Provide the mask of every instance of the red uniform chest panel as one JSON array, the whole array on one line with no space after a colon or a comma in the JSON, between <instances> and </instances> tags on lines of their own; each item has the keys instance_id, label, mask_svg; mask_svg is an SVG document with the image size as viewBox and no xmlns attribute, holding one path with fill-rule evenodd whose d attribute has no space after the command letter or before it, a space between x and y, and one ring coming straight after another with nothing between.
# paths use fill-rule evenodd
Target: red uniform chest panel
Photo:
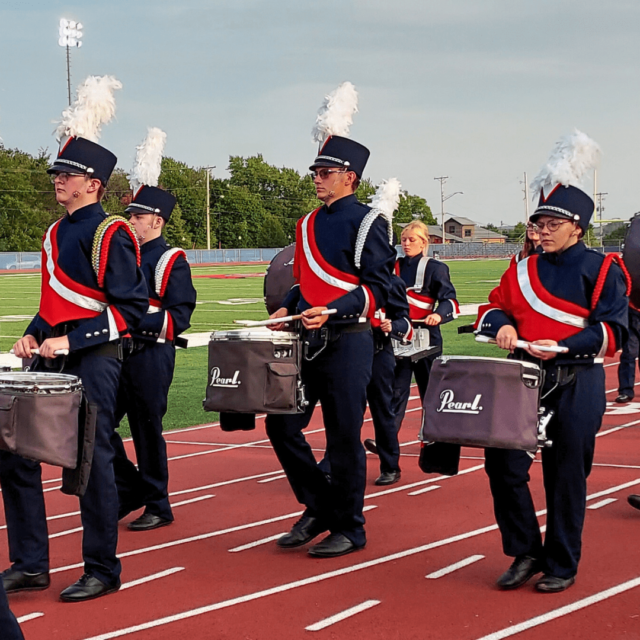
<instances>
[{"instance_id":1,"label":"red uniform chest panel","mask_svg":"<svg viewBox=\"0 0 640 640\"><path fill-rule=\"evenodd\" d=\"M347 293L356 289L360 284L359 278L352 274L345 273L329 264L321 255L316 244L314 228L315 221L319 208L298 221L296 233L296 254L294 262L294 275L300 286L301 293L305 300L313 306L327 306L333 301Z\"/></svg>"},{"instance_id":2,"label":"red uniform chest panel","mask_svg":"<svg viewBox=\"0 0 640 640\"><path fill-rule=\"evenodd\" d=\"M65 322L95 317L99 315L108 305L106 297L102 291L88 287L76 282L61 270L58 264L58 246L57 241L58 221L47 230L43 243L42 256L42 274L41 297L39 314L46 322L52 326Z\"/></svg>"},{"instance_id":3,"label":"red uniform chest panel","mask_svg":"<svg viewBox=\"0 0 640 640\"><path fill-rule=\"evenodd\" d=\"M517 326L519 336L528 341L547 339L560 341L576 334L588 325L589 310L554 296L545 289L539 279L537 268L537 256L532 256L517 263L512 264L504 275L499 288L490 294L490 302L494 303L512 317Z\"/></svg>"}]
</instances>

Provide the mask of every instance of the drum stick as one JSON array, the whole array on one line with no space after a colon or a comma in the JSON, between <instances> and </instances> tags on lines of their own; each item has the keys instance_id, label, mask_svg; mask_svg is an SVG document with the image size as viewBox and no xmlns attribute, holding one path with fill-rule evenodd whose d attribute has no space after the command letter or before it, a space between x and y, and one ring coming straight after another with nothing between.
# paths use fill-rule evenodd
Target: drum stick
<instances>
[{"instance_id":1,"label":"drum stick","mask_svg":"<svg viewBox=\"0 0 640 640\"><path fill-rule=\"evenodd\" d=\"M302 319L303 315L298 313L297 315L293 315L260 321L246 320L234 320L235 323L250 327L267 326L274 324L286 323ZM337 313L337 309L328 309L321 312L319 315L324 316L331 315Z\"/></svg>"},{"instance_id":2,"label":"drum stick","mask_svg":"<svg viewBox=\"0 0 640 640\"><path fill-rule=\"evenodd\" d=\"M536 345L523 340L518 340L516 344L517 348L525 349L526 347L531 346L540 351L558 353L568 353L569 349L567 347L553 346ZM497 344L496 340L482 335L477 335L475 339L477 342L489 344Z\"/></svg>"},{"instance_id":3,"label":"drum stick","mask_svg":"<svg viewBox=\"0 0 640 640\"><path fill-rule=\"evenodd\" d=\"M65 356L69 354L69 350L67 349L63 349L59 350L55 350L54 353L55 356ZM39 355L40 355L39 350L40 349L31 349L32 354ZM10 354L14 354L14 349L10 349Z\"/></svg>"}]
</instances>

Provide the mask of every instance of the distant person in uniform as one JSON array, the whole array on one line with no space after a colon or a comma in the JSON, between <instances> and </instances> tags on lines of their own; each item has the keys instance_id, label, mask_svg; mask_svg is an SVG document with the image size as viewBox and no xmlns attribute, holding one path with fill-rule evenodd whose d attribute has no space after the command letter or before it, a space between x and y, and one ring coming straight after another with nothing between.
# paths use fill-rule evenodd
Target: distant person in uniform
<instances>
[{"instance_id":1,"label":"distant person in uniform","mask_svg":"<svg viewBox=\"0 0 640 640\"><path fill-rule=\"evenodd\" d=\"M157 186L166 134L157 128L151 128L145 141L138 149L136 164L131 179L134 196L126 210L141 246L141 267L148 288L149 308L146 316L125 342L128 347L121 374L116 414L117 423L127 414L136 453L137 467L128 459L120 435L114 431L113 445L115 452L114 466L119 496L119 519L142 506L145 512L127 526L131 531L146 531L171 524L174 519L168 497L168 462L162 421L167 409L167 399L174 372L176 344L187 343L179 335L188 329L196 301L196 292L192 283L190 268L184 250L169 247L162 234L176 203L176 197Z\"/></svg>"},{"instance_id":2,"label":"distant person in uniform","mask_svg":"<svg viewBox=\"0 0 640 640\"><path fill-rule=\"evenodd\" d=\"M395 251L389 244L388 222L354 196L369 156L369 150L357 142L330 131L310 169L318 198L325 204L299 220L297 225L294 270L296 283L282 305L271 317L283 317L297 311L302 313L302 340L305 347L302 366L302 377L309 403L304 413L295 415L268 415L266 421L267 433L298 501L306 506L302 518L277 543L280 548L294 548L305 544L325 531L330 535L309 549L310 556L326 558L340 556L363 548L366 543L363 510L366 467L365 452L361 442L361 429L366 408L366 391L371 378L374 349L371 320L377 309L384 307L390 290ZM327 442L326 456L331 470L330 482L319 466L302 432L308 425L319 400L321 404ZM334 315L320 315L327 309L338 310Z\"/></svg>"},{"instance_id":3,"label":"distant person in uniform","mask_svg":"<svg viewBox=\"0 0 640 640\"><path fill-rule=\"evenodd\" d=\"M533 193L539 196L538 205L531 218L539 231L544 252L510 264L498 287L489 295L489 304L480 307L476 325L479 333L496 339L498 346L511 352L511 357L537 363L545 370L540 405L553 413L546 432L553 446L543 448L541 454L547 512L544 544L528 484L533 455L528 452L489 448L485 450L485 467L490 483L496 519L500 530L505 554L515 558L508 570L498 579L497 585L504 590L519 588L539 572L544 574L536 583L537 591L548 593L564 591L574 583L581 552L587 493L586 480L591 470L596 440L606 405L603 357L613 355L626 336L627 316L627 279L612 253L607 257L586 247L582 239L587 230L595 205L581 186L580 179L594 164L600 149L584 133L577 132L559 140L549 161L532 184ZM538 346L565 347L568 353L541 351ZM525 350L515 347L519 338L531 343Z\"/></svg>"},{"instance_id":4,"label":"distant person in uniform","mask_svg":"<svg viewBox=\"0 0 640 640\"><path fill-rule=\"evenodd\" d=\"M427 256L429 244L428 228L423 222L415 220L402 229L401 244L404 256L397 260L395 269L396 273L405 283L410 314L415 328L428 329L430 345L440 348L428 356L413 362L409 359L401 359L397 361L395 372L393 411L395 415L396 431L400 430L410 395L411 380L414 374L418 387L420 398L424 400L432 364L436 357L442 354L442 338L440 325L449 322L458 316L459 308L456 298L456 292L450 278L448 266L442 262Z\"/></svg>"},{"instance_id":5,"label":"distant person in uniform","mask_svg":"<svg viewBox=\"0 0 640 640\"><path fill-rule=\"evenodd\" d=\"M635 397L635 379L636 363L640 349L640 312L630 302L628 312L628 337L622 346L622 350L618 370L618 379L619 383L618 394L614 402L622 404L630 402Z\"/></svg>"},{"instance_id":6,"label":"distant person in uniform","mask_svg":"<svg viewBox=\"0 0 640 640\"><path fill-rule=\"evenodd\" d=\"M522 249L518 255L516 260L521 260L535 253L541 253L542 251L541 239L537 227L529 220L526 225L525 239Z\"/></svg>"},{"instance_id":7,"label":"distant person in uniform","mask_svg":"<svg viewBox=\"0 0 640 640\"><path fill-rule=\"evenodd\" d=\"M58 155L49 169L57 202L66 209L66 214L47 229L43 244L42 292L39 311L13 350L18 358L31 358L33 349L39 348L40 356L35 365L36 370L61 371L81 378L88 400L98 407L95 440L91 471L85 494L80 500L84 573L78 581L61 592L60 599L65 602L79 602L112 593L120 588L121 564L116 555L118 514L118 499L113 468L113 451L111 440L115 427L116 397L121 368L121 337L140 322L148 307L148 297L143 275L139 268L139 247L133 231L124 219L106 214L100 202L117 159L111 152L78 133L75 127L82 126L83 135L97 139L102 115L115 109L110 92L122 86L113 77L89 77L77 93L88 101L79 100L73 109L66 110L58 132L61 144ZM0 481L7 522L11 567L2 573L3 586L8 593L44 589L49 586L48 536L40 464L5 452L0 452ZM69 355L55 358L55 351L69 349ZM94 130L86 126L87 121L97 123Z\"/></svg>"}]
</instances>

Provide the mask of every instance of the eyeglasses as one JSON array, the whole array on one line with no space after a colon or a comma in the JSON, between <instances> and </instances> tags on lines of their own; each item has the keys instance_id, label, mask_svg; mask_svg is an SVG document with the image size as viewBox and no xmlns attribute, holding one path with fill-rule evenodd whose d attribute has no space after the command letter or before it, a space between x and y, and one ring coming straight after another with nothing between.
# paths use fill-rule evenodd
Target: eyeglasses
<instances>
[{"instance_id":1,"label":"eyeglasses","mask_svg":"<svg viewBox=\"0 0 640 640\"><path fill-rule=\"evenodd\" d=\"M571 222L567 220L553 220L545 223L537 222L532 225L532 229L539 232L545 229L545 227L551 232L557 231L560 227L562 225L569 222Z\"/></svg>"},{"instance_id":2,"label":"eyeglasses","mask_svg":"<svg viewBox=\"0 0 640 640\"><path fill-rule=\"evenodd\" d=\"M329 169L323 168L318 170L310 172L311 179L318 177L322 180L324 180L328 178L330 174L335 173L343 173L347 172L343 169Z\"/></svg>"},{"instance_id":3,"label":"eyeglasses","mask_svg":"<svg viewBox=\"0 0 640 640\"><path fill-rule=\"evenodd\" d=\"M66 183L69 178L71 177L84 175L84 174L64 172L58 172L50 174L50 179L51 183L55 183L56 179L59 179L61 183Z\"/></svg>"}]
</instances>

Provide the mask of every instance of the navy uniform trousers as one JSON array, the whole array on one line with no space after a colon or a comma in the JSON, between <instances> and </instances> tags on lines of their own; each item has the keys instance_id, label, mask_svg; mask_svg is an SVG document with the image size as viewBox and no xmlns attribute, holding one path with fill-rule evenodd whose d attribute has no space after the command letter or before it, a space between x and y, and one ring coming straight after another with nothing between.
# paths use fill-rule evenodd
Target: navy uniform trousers
<instances>
[{"instance_id":1,"label":"navy uniform trousers","mask_svg":"<svg viewBox=\"0 0 640 640\"><path fill-rule=\"evenodd\" d=\"M418 386L420 398L424 399L429 379L432 363L439 354L435 354L421 359L414 362L407 358L399 359L396 364L393 386L393 399L392 410L394 414L396 433L400 430L406 411L407 406L411 393L411 385L412 377L415 373L416 382Z\"/></svg>"},{"instance_id":2,"label":"navy uniform trousers","mask_svg":"<svg viewBox=\"0 0 640 640\"><path fill-rule=\"evenodd\" d=\"M400 471L399 458L400 453L393 406L394 392L394 374L396 362L390 337L377 338L381 343L382 347L374 353L371 381L367 388L367 398L374 428L376 443L380 460L380 473Z\"/></svg>"},{"instance_id":3,"label":"navy uniform trousers","mask_svg":"<svg viewBox=\"0 0 640 640\"><path fill-rule=\"evenodd\" d=\"M343 333L311 361L303 360L302 375L309 403L304 413L289 415L268 415L266 419L267 434L298 501L306 506L305 515L321 518L332 533L342 533L357 546L363 546L366 542L363 511L366 469L365 452L361 442L361 429L366 408L366 390L371 377L374 347L371 330L357 333ZM314 455L302 432L309 424L318 400L322 407L327 443L326 455L331 471L331 483L316 462Z\"/></svg>"},{"instance_id":4,"label":"navy uniform trousers","mask_svg":"<svg viewBox=\"0 0 640 640\"><path fill-rule=\"evenodd\" d=\"M114 431L113 445L115 452L114 466L119 498L121 507L138 508L145 505L145 511L167 520L173 520L168 494L168 468L166 443L162 434L163 428L162 421L167 409L167 400L175 365L175 347L171 344L149 343L125 358L122 368L116 413L116 424L119 424L125 414L128 418L137 458L138 468L127 458L121 437Z\"/></svg>"},{"instance_id":5,"label":"navy uniform trousers","mask_svg":"<svg viewBox=\"0 0 640 640\"><path fill-rule=\"evenodd\" d=\"M639 354L640 348L640 312L633 309L629 308L628 317L628 328L629 332L627 341L623 345L618 371L619 389L619 394L634 397L635 393L634 385L635 381L636 360Z\"/></svg>"},{"instance_id":6,"label":"navy uniform trousers","mask_svg":"<svg viewBox=\"0 0 640 640\"><path fill-rule=\"evenodd\" d=\"M87 350L76 353L77 362L63 372L81 378L88 400L98 406L94 454L91 471L85 495L80 500L81 519L83 528L82 552L85 572L113 587L119 579L122 565L116 556L118 512L118 499L113 468L113 451L111 439L115 426L116 397L121 364L116 358L93 354ZM48 534L41 478L41 464L4 452L0 456L0 480L9 537L10 559L15 570L38 573L49 571ZM36 365L35 370L52 371Z\"/></svg>"},{"instance_id":7,"label":"navy uniform trousers","mask_svg":"<svg viewBox=\"0 0 640 640\"><path fill-rule=\"evenodd\" d=\"M547 436L553 443L551 447L541 449L547 509L547 527L543 546L540 530L528 484L530 467L533 461L527 452L499 449L485 449L485 469L490 481L496 518L502 537L504 553L509 556L529 555L542 560L544 573L563 578L575 577L581 553L581 539L585 515L587 488L586 483L593 461L596 434L600 427L606 404L604 389L604 370L601 364L574 366L575 378L565 385L556 388L544 397L554 386L556 368L547 364L545 368L547 378L543 388L541 406L554 410L555 414L547 428Z\"/></svg>"},{"instance_id":8,"label":"navy uniform trousers","mask_svg":"<svg viewBox=\"0 0 640 640\"><path fill-rule=\"evenodd\" d=\"M21 631L18 623L15 617L9 607L8 600L1 580L0 583L0 637L3 640L24 640L24 637Z\"/></svg>"}]
</instances>

